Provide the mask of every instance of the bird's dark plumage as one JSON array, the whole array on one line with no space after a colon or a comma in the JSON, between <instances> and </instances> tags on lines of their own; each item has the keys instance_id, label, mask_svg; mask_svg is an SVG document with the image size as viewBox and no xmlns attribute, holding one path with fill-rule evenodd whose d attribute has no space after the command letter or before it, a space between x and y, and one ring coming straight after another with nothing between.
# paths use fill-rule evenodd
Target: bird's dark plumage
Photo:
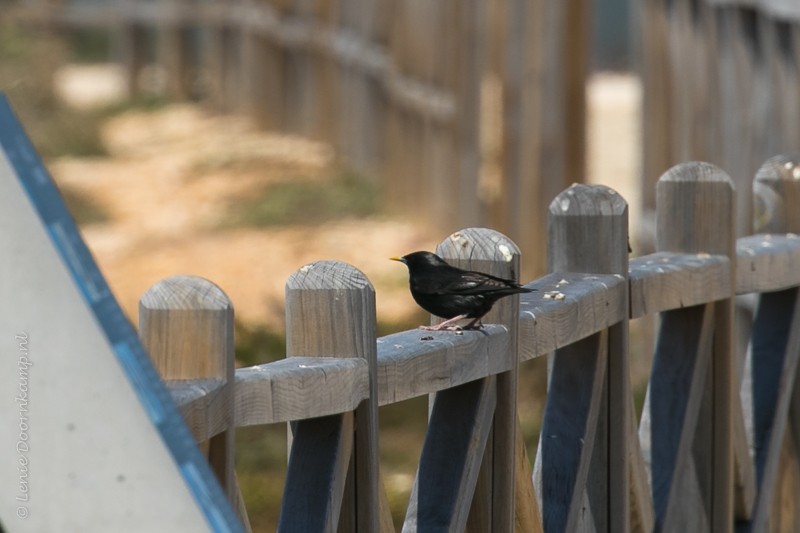
<instances>
[{"instance_id":1,"label":"bird's dark plumage","mask_svg":"<svg viewBox=\"0 0 800 533\"><path fill-rule=\"evenodd\" d=\"M457 320L468 318L472 320L465 328L473 327L492 307L497 300L505 296L534 291L521 286L517 282L478 272L459 269L450 265L437 255L426 251L419 251L404 256L390 258L406 264L409 270L410 292L418 305L432 314L449 320L430 329L443 329Z\"/></svg>"}]
</instances>

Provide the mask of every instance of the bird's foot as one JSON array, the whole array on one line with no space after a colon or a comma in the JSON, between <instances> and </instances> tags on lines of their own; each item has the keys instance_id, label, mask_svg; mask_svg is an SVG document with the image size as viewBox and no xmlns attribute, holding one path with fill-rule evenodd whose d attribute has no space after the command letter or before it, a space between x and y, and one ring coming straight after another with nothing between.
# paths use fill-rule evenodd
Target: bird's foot
<instances>
[{"instance_id":1,"label":"bird's foot","mask_svg":"<svg viewBox=\"0 0 800 533\"><path fill-rule=\"evenodd\" d=\"M420 326L420 330L421 329L428 331L460 331L464 328L458 325L455 325L456 322L465 318L466 318L466 314L462 314L444 321L438 324L431 326Z\"/></svg>"},{"instance_id":2,"label":"bird's foot","mask_svg":"<svg viewBox=\"0 0 800 533\"><path fill-rule=\"evenodd\" d=\"M443 323L433 326L428 326L422 325L417 328L426 331L461 331L465 329L464 327L457 325L446 325Z\"/></svg>"}]
</instances>

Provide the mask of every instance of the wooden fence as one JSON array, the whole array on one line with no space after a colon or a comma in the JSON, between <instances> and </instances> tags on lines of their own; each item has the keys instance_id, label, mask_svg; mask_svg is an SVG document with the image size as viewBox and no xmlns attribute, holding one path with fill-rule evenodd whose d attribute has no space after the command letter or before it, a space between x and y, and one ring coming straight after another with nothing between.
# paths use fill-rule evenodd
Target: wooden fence
<instances>
[{"instance_id":1,"label":"wooden fence","mask_svg":"<svg viewBox=\"0 0 800 533\"><path fill-rule=\"evenodd\" d=\"M766 161L754 179L756 235L735 239L733 181L719 168L703 162L675 165L658 180L658 252L628 260L628 206L623 198L605 186L574 185L552 201L548 215L549 274L526 285L538 291L499 301L482 331L446 332L407 331L377 338L374 289L360 270L338 261L320 261L302 266L286 284L287 359L234 371L232 305L218 287L198 277L173 277L156 284L141 298L140 333L199 443L209 440L209 460L244 517L232 464L234 427L291 421L292 439L279 531L393 531L379 467L378 406L432 394L428 427L402 531L693 531L792 531L800 521L800 388L795 387L800 351L800 237L800 219L800 158L779 156ZM467 229L450 235L437 250L453 264L515 278L520 268L519 248L502 234L486 229ZM529 462L519 427L517 397L519 367L523 362L549 354L549 379L546 408L534 468ZM637 424L629 376L628 320L654 314L662 317L643 414ZM738 361L734 347L733 299L738 294L759 294L748 355Z\"/></svg>"},{"instance_id":2,"label":"wooden fence","mask_svg":"<svg viewBox=\"0 0 800 533\"><path fill-rule=\"evenodd\" d=\"M645 210L655 208L654 179L672 165L685 160L704 160L729 169L737 189L737 236L749 234L751 201L749 181L761 163L772 154L795 150L800 142L800 130L796 118L800 110L797 88L800 84L800 3L780 0L675 0L646 0L637 4L640 14L642 51L640 65L643 89L642 126L643 132L642 197Z\"/></svg>"},{"instance_id":3,"label":"wooden fence","mask_svg":"<svg viewBox=\"0 0 800 533\"><path fill-rule=\"evenodd\" d=\"M125 65L130 92L140 92L144 67L158 65L165 74L167 93L180 98L204 97L221 109L245 113L267 128L294 133L330 143L344 160L367 175L378 177L394 207L427 219L445 234L465 226L495 226L523 244L529 277L545 273L545 215L549 201L568 184L585 180L585 83L588 53L588 0L574 2L453 0L334 0L316 3L303 0L124 0L118 1L22 0L23 14L34 20L48 20L70 28L89 27L113 29L120 61Z\"/></svg>"}]
</instances>

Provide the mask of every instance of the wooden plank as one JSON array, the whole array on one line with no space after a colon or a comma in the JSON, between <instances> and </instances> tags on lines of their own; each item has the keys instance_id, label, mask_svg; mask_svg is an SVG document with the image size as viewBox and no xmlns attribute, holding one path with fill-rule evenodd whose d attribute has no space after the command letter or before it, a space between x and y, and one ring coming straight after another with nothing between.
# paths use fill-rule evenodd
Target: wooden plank
<instances>
[{"instance_id":1,"label":"wooden plank","mask_svg":"<svg viewBox=\"0 0 800 533\"><path fill-rule=\"evenodd\" d=\"M495 353L494 357L502 357L510 362L510 369L496 376L497 395L493 426L482 468L482 476L485 472L487 491L483 493L476 492L472 508L477 512L482 504L488 508L486 525L470 523L467 530L481 533L487 529L499 532L511 532L514 523L515 457L517 419L517 396L519 359L518 342L519 314L519 295L514 295L498 301L486 316L486 320L504 325L508 329L509 342L504 353ZM483 228L467 228L452 234L437 247L437 253L451 264L462 268L484 272L507 279L518 280L520 265L520 251L516 244L499 232Z\"/></svg>"},{"instance_id":2,"label":"wooden plank","mask_svg":"<svg viewBox=\"0 0 800 533\"><path fill-rule=\"evenodd\" d=\"M453 96L456 110L450 133L453 150L453 163L446 171L449 175L449 184L442 197L434 202L435 209L441 209L443 204L456 206L456 212L449 222L461 227L485 223L480 188L482 157L481 97L488 50L486 4L483 0L448 2L450 10L442 24L447 28L443 34L451 37L450 45L442 59L444 65L449 63L453 67L442 69L450 74L444 82Z\"/></svg>"},{"instance_id":3,"label":"wooden plank","mask_svg":"<svg viewBox=\"0 0 800 533\"><path fill-rule=\"evenodd\" d=\"M172 380L165 382L183 418L197 441L202 442L226 430L227 419L228 401L223 393L226 383L222 378L211 378L209 379L185 380Z\"/></svg>"},{"instance_id":4,"label":"wooden plank","mask_svg":"<svg viewBox=\"0 0 800 533\"><path fill-rule=\"evenodd\" d=\"M794 286L800 285L800 236L791 233L784 235L771 234L763 235L756 235L740 238L737 243L736 294L782 290Z\"/></svg>"},{"instance_id":5,"label":"wooden plank","mask_svg":"<svg viewBox=\"0 0 800 533\"><path fill-rule=\"evenodd\" d=\"M629 304L627 276L629 272L628 255L628 205L616 191L604 186L573 185L558 195L550 205L548 223L548 261L550 271L586 271L601 274L617 275L624 280L625 297L622 303L623 317L608 328L607 413L600 417L607 425L607 454L599 450L600 460L594 463L587 494L593 506L595 524L602 529L623 533L630 531L630 454L638 453L638 441L630 440L631 396L628 345L628 328ZM598 428L598 433L603 434L603 428Z\"/></svg>"},{"instance_id":6,"label":"wooden plank","mask_svg":"<svg viewBox=\"0 0 800 533\"><path fill-rule=\"evenodd\" d=\"M752 515L756 497L756 483L755 470L751 456L745 425L743 410L740 402L735 402L732 407L734 411L733 418L733 444L735 485L734 490L734 504L735 516L737 520L749 520Z\"/></svg>"},{"instance_id":7,"label":"wooden plank","mask_svg":"<svg viewBox=\"0 0 800 533\"><path fill-rule=\"evenodd\" d=\"M384 405L449 388L456 385L509 370L513 365L507 356L510 339L507 328L486 323L481 331L447 332L432 332L413 330L384 336L378 339L378 383L379 405ZM522 360L531 359L595 333L625 318L625 280L617 275L564 274L549 275L527 285L538 291L520 296L520 346Z\"/></svg>"},{"instance_id":8,"label":"wooden plank","mask_svg":"<svg viewBox=\"0 0 800 533\"><path fill-rule=\"evenodd\" d=\"M199 379L216 382L213 395L205 395L210 401L204 417L220 430L206 435L209 440L208 456L210 463L226 493L232 506L236 508L238 489L234 477L235 439L234 367L235 358L233 340L233 306L226 294L215 284L202 278L190 276L175 276L160 281L147 290L139 301L139 318L140 336L162 378L169 381L174 380Z\"/></svg>"},{"instance_id":9,"label":"wooden plank","mask_svg":"<svg viewBox=\"0 0 800 533\"><path fill-rule=\"evenodd\" d=\"M694 253L723 254L733 259L735 251L734 189L730 177L712 164L692 162L676 165L660 178L657 188L658 211L657 218L657 242L659 251ZM711 525L717 531L730 531L733 527L733 445L732 404L736 399L734 394L736 379L733 344L733 303L731 298L715 303L715 325L712 362L713 390L713 455L710 459L713 466L713 498Z\"/></svg>"},{"instance_id":10,"label":"wooden plank","mask_svg":"<svg viewBox=\"0 0 800 533\"><path fill-rule=\"evenodd\" d=\"M281 422L328 415L353 410L363 401L369 398L369 369L366 360L355 358L291 357L271 363L236 370L237 427Z\"/></svg>"},{"instance_id":11,"label":"wooden plank","mask_svg":"<svg viewBox=\"0 0 800 533\"><path fill-rule=\"evenodd\" d=\"M460 532L464 530L484 451L491 428L496 401L496 379L492 377L469 383L440 392L436 396L403 528L404 532L435 530L439 531Z\"/></svg>"},{"instance_id":12,"label":"wooden plank","mask_svg":"<svg viewBox=\"0 0 800 533\"><path fill-rule=\"evenodd\" d=\"M338 261L318 261L301 267L286 282L286 328L287 356L332 357L355 358L365 360L370 370L367 384L369 395L355 410L356 430L354 446L354 500L348 500L346 513L355 512L357 530L378 531L380 521L378 444L376 318L374 289L366 276L354 267Z\"/></svg>"},{"instance_id":13,"label":"wooden plank","mask_svg":"<svg viewBox=\"0 0 800 533\"><path fill-rule=\"evenodd\" d=\"M637 533L648 533L654 531L655 521L655 515L651 491L649 471L644 458L644 450L639 443L637 422L635 417L629 417L629 438L636 444L632 445L630 476L631 522L631 531ZM631 413L636 413L633 404L633 397L630 397Z\"/></svg>"},{"instance_id":14,"label":"wooden plank","mask_svg":"<svg viewBox=\"0 0 800 533\"><path fill-rule=\"evenodd\" d=\"M454 386L509 370L513 365L507 356L510 337L506 328L499 325L485 324L481 331L447 332L433 332L413 330L390 335L378 339L378 383L379 405L385 405L450 388Z\"/></svg>"},{"instance_id":15,"label":"wooden plank","mask_svg":"<svg viewBox=\"0 0 800 533\"><path fill-rule=\"evenodd\" d=\"M147 33L144 27L140 25L132 23L126 23L117 34L115 40L121 56L121 62L125 72L125 80L128 98L133 98L139 95L141 91L140 82L141 73L147 62Z\"/></svg>"},{"instance_id":16,"label":"wooden plank","mask_svg":"<svg viewBox=\"0 0 800 533\"><path fill-rule=\"evenodd\" d=\"M354 420L352 412L302 421L296 424L285 484L278 527L278 532L289 533L300 531L312 531L336 533L353 446Z\"/></svg>"},{"instance_id":17,"label":"wooden plank","mask_svg":"<svg viewBox=\"0 0 800 533\"><path fill-rule=\"evenodd\" d=\"M563 348L559 349L554 357L540 440L542 455L541 467L542 487L541 492L544 531L574 531L583 511L583 504L600 412L605 406L604 393L605 389L607 360L607 333L603 331Z\"/></svg>"},{"instance_id":18,"label":"wooden plank","mask_svg":"<svg viewBox=\"0 0 800 533\"><path fill-rule=\"evenodd\" d=\"M368 365L364 360L352 358L330 358L292 357L267 364L237 369L235 375L235 397L236 427L276 423L323 416L354 410L361 402L369 397L369 384ZM224 415L227 409L219 394L225 383L221 379L169 380L167 385L182 415L198 441L203 441L225 430Z\"/></svg>"},{"instance_id":19,"label":"wooden plank","mask_svg":"<svg viewBox=\"0 0 800 533\"><path fill-rule=\"evenodd\" d=\"M657 529L661 531L676 531L680 522L695 514L705 515L710 508L711 493L702 493L691 499L680 493L680 476L687 475L690 460L706 385L711 353L713 305L701 305L663 313L648 391L647 427L651 433L644 438L649 442L653 497ZM710 453L711 441L702 444L706 454Z\"/></svg>"},{"instance_id":20,"label":"wooden plank","mask_svg":"<svg viewBox=\"0 0 800 533\"><path fill-rule=\"evenodd\" d=\"M752 388L755 461L759 486L751 527L754 532L766 527L772 505L772 497L780 476L779 468L784 437L800 352L800 289L796 288L783 291L762 294L753 327L752 346Z\"/></svg>"},{"instance_id":21,"label":"wooden plank","mask_svg":"<svg viewBox=\"0 0 800 533\"><path fill-rule=\"evenodd\" d=\"M543 355L605 329L625 318L627 304L626 283L622 276L613 275L553 273L525 286L537 289L537 292L520 295L520 341L521 359L525 361Z\"/></svg>"},{"instance_id":22,"label":"wooden plank","mask_svg":"<svg viewBox=\"0 0 800 533\"><path fill-rule=\"evenodd\" d=\"M648 314L706 303L724 298L730 293L731 277L729 260L726 256L703 254L685 254L666 252L658 252L630 260L630 282L631 318L638 318Z\"/></svg>"},{"instance_id":23,"label":"wooden plank","mask_svg":"<svg viewBox=\"0 0 800 533\"><path fill-rule=\"evenodd\" d=\"M646 0L634 4L641 27L642 52L638 59L638 65L642 78L642 176L640 193L645 212L653 212L656 206L655 185L658 178L674 161L672 155L673 134L671 130L672 102L670 96L671 79L674 69L670 60L669 49L667 45L669 28L667 0Z\"/></svg>"}]
</instances>

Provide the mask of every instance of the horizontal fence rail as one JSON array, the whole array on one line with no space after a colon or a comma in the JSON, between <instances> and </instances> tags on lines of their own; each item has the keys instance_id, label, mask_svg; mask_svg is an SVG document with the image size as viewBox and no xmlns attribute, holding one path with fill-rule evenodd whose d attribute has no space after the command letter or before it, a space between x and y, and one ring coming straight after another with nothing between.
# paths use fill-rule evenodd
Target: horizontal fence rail
<instances>
[{"instance_id":1,"label":"horizontal fence rail","mask_svg":"<svg viewBox=\"0 0 800 533\"><path fill-rule=\"evenodd\" d=\"M800 482L800 389L795 387L800 348L800 186L793 174L800 159L780 156L762 165L755 186L757 228L769 231L735 240L733 183L721 169L707 163L684 163L669 170L658 182L658 252L628 260L627 202L608 187L577 185L562 192L551 204L548 227L550 274L525 285L537 291L500 300L480 331L406 331L377 338L373 287L361 272L346 263L322 260L302 267L287 281L287 359L233 371L232 306L218 287L194 277L168 278L147 291L140 305L141 334L198 442L208 442L209 459L232 500L246 518L231 461L234 427L291 421L291 449L279 531L393 531L378 461L377 407L431 394L429 424L402 531L733 531L772 531L797 522L800 496L790 488ZM521 255L513 241L488 229L465 229L446 238L436 251L454 265L517 278ZM517 414L518 367L523 362L549 354L548 394L538 452L532 467L525 452ZM628 323L632 319L659 313L661 319L641 421L636 420L629 375ZM734 348L733 301L741 294L759 295L750 347L740 361Z\"/></svg>"}]
</instances>

